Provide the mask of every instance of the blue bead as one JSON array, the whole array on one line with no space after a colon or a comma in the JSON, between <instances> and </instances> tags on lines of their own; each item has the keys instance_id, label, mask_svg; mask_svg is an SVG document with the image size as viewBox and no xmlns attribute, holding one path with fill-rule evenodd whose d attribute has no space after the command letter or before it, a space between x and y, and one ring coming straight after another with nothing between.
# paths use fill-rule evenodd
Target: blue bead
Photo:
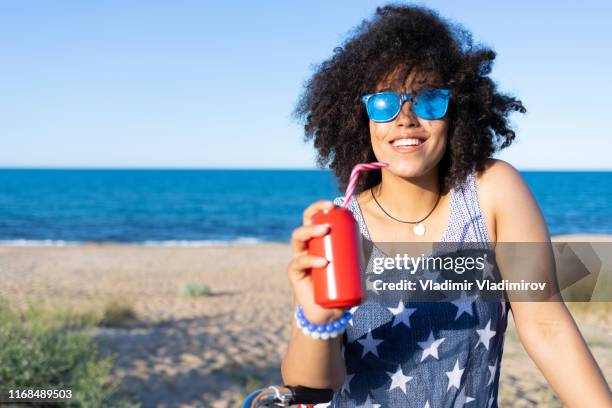
<instances>
[{"instance_id":1,"label":"blue bead","mask_svg":"<svg viewBox=\"0 0 612 408\"><path fill-rule=\"evenodd\" d=\"M311 332L315 331L317 327L315 324L311 323L310 322L307 326L307 329Z\"/></svg>"},{"instance_id":2,"label":"blue bead","mask_svg":"<svg viewBox=\"0 0 612 408\"><path fill-rule=\"evenodd\" d=\"M331 333L334 329L334 328L333 324L329 324L325 325L325 331L329 333Z\"/></svg>"},{"instance_id":3,"label":"blue bead","mask_svg":"<svg viewBox=\"0 0 612 408\"><path fill-rule=\"evenodd\" d=\"M341 324L341 327L345 326L347 323L347 319L346 319L343 317L339 319L339 323Z\"/></svg>"},{"instance_id":4,"label":"blue bead","mask_svg":"<svg viewBox=\"0 0 612 408\"><path fill-rule=\"evenodd\" d=\"M336 330L340 329L342 326L340 322L338 321L334 321L333 324L333 328Z\"/></svg>"},{"instance_id":5,"label":"blue bead","mask_svg":"<svg viewBox=\"0 0 612 408\"><path fill-rule=\"evenodd\" d=\"M322 333L325 331L325 326L323 325L318 325L316 329L317 332Z\"/></svg>"},{"instance_id":6,"label":"blue bead","mask_svg":"<svg viewBox=\"0 0 612 408\"><path fill-rule=\"evenodd\" d=\"M350 320L352 318L352 314L350 312L346 312L343 316L343 318L347 319L345 320Z\"/></svg>"},{"instance_id":7,"label":"blue bead","mask_svg":"<svg viewBox=\"0 0 612 408\"><path fill-rule=\"evenodd\" d=\"M306 319L301 319L299 320L301 327L307 327L309 323Z\"/></svg>"}]
</instances>

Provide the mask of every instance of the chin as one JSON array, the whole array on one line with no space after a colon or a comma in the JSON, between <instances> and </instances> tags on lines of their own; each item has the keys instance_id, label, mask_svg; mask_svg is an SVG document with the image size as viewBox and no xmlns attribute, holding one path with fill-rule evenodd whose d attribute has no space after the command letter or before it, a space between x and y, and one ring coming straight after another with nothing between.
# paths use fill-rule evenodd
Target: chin
<instances>
[{"instance_id":1,"label":"chin","mask_svg":"<svg viewBox=\"0 0 612 408\"><path fill-rule=\"evenodd\" d=\"M427 173L428 167L423 161L419 160L396 160L394 161L389 161L390 165L388 169L391 173L399 177L406 178L412 178L419 177Z\"/></svg>"}]
</instances>

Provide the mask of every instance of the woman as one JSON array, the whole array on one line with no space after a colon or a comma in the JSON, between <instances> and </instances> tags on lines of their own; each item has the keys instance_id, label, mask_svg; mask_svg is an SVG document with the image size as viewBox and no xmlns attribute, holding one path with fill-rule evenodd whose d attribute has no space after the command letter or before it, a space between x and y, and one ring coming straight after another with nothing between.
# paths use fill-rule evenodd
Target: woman
<instances>
[{"instance_id":1,"label":"woman","mask_svg":"<svg viewBox=\"0 0 612 408\"><path fill-rule=\"evenodd\" d=\"M306 136L313 139L321 165L329 165L344 188L354 163L378 161L388 163L389 167L363 175L356 194L348 205L366 239L376 242L542 242L550 242L547 228L537 205L519 173L508 163L491 159L492 153L511 144L515 136L507 120L511 111L525 112L521 101L498 92L489 75L495 52L472 45L468 32L445 21L429 10L417 7L388 6L378 9L374 18L363 23L333 57L321 64L308 84L296 112L305 119ZM368 292L368 299L356 309L345 335L325 340L312 338L298 330L294 319L289 346L281 368L286 384L335 389L332 407L407 407L496 406L507 309L511 309L522 344L567 407L611 406L610 390L563 302L492 302L476 301L472 304L444 302L386 304ZM305 209L302 225L292 233L293 259L287 269L296 307L300 306L305 320L318 326L339 320L346 310L325 309L314 303L310 268L326 265L327 261L307 254L306 241L329 232L326 226L312 225L310 218L316 211L334 206L322 200Z\"/></svg>"}]
</instances>

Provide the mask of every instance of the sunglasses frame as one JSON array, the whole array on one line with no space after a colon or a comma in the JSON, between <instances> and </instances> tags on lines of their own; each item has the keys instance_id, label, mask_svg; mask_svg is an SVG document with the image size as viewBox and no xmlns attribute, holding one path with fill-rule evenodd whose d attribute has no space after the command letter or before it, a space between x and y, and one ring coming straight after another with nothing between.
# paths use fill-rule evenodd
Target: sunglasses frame
<instances>
[{"instance_id":1,"label":"sunglasses frame","mask_svg":"<svg viewBox=\"0 0 612 408\"><path fill-rule=\"evenodd\" d=\"M450 98L450 93L449 89L426 89L415 95L410 93L401 93L388 90L362 96L362 101L366 107L366 111L370 117L368 110L368 100L375 96L382 94L394 94L399 100L399 107L397 111L390 119L384 120L369 119L377 123L383 123L392 121L396 119L406 101L410 103L411 108L417 117L427 120L438 120L444 118L448 110L448 106ZM419 95L429 91L441 91L446 98L446 104L443 115L438 118L434 119L423 118L415 112L414 104L418 101Z\"/></svg>"}]
</instances>

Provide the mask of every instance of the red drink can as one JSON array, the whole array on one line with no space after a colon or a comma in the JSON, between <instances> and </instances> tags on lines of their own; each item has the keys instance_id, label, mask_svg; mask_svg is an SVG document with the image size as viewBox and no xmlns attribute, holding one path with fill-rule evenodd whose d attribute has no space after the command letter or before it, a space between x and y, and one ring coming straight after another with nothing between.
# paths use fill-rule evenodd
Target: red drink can
<instances>
[{"instance_id":1,"label":"red drink can","mask_svg":"<svg viewBox=\"0 0 612 408\"><path fill-rule=\"evenodd\" d=\"M355 306L361 303L363 294L361 275L361 256L357 226L350 210L338 207L329 210L319 211L311 218L313 224L330 224L330 230L325 236L312 238L308 242L308 250L311 255L326 258L329 262L324 268L312 268L311 274L313 282L315 302L324 308L338 308Z\"/></svg>"}]
</instances>

